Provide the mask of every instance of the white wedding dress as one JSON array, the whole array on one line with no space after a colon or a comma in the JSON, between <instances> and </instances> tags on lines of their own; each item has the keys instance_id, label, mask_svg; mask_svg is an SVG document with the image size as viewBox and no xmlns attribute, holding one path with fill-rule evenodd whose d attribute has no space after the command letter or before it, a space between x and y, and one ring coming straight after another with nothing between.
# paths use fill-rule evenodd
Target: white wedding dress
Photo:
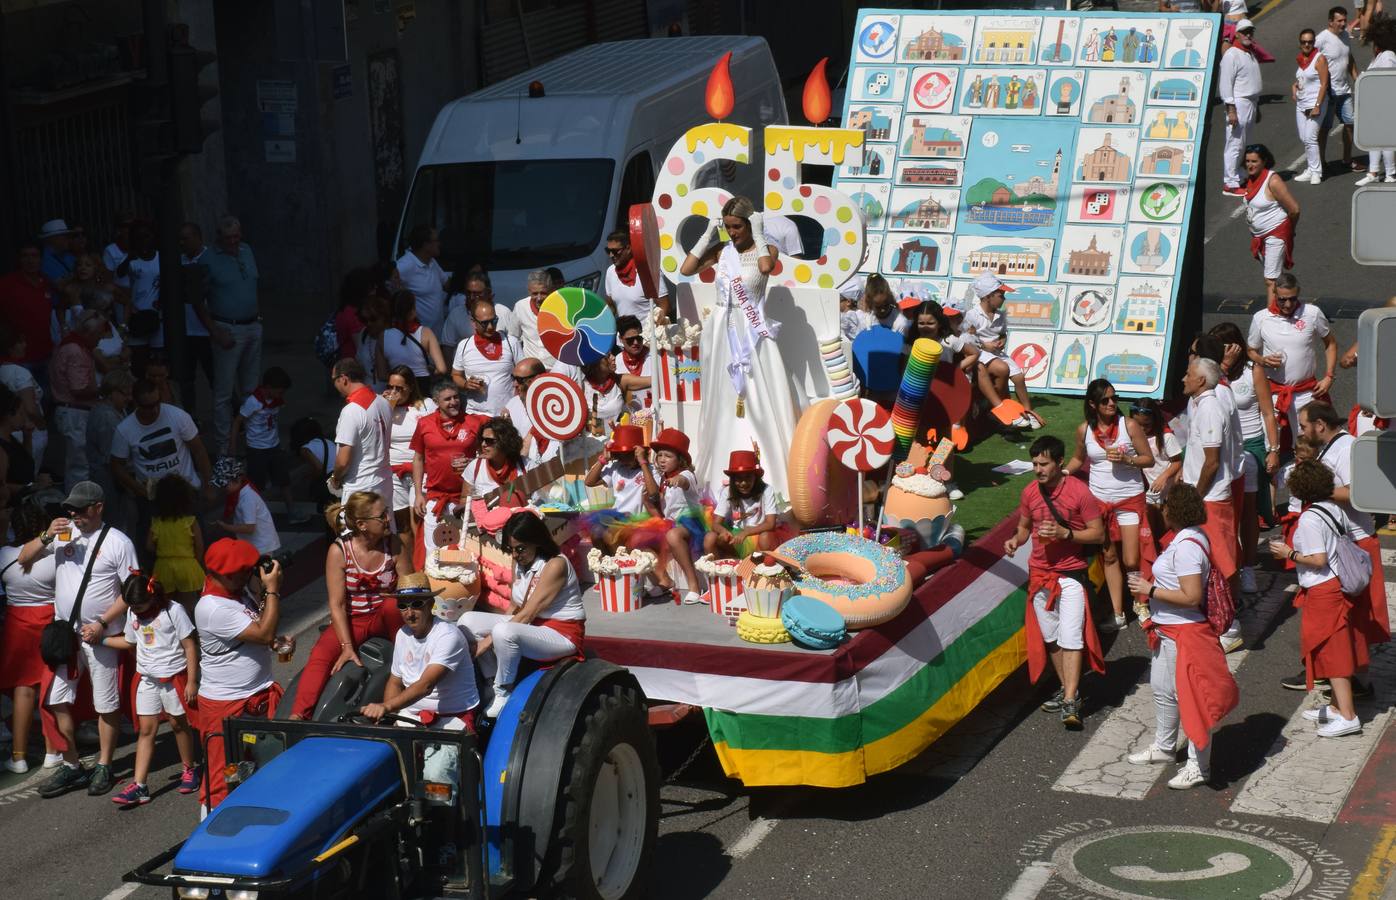
<instances>
[{"instance_id":1,"label":"white wedding dress","mask_svg":"<svg viewBox=\"0 0 1396 900\"><path fill-rule=\"evenodd\" d=\"M734 450L758 450L765 480L783 507L789 497L788 455L795 431L798 411L783 359L775 340L763 339L755 344L746 378L745 417L737 418L737 392L728 369L733 357L728 330L749 327L731 296L731 283L719 262L716 267L717 305L703 323L701 343L701 364L703 392L699 431L694 435L694 467L700 482L716 499L725 488L729 454ZM756 246L739 255L743 282L752 298L764 309L767 277L758 270Z\"/></svg>"}]
</instances>

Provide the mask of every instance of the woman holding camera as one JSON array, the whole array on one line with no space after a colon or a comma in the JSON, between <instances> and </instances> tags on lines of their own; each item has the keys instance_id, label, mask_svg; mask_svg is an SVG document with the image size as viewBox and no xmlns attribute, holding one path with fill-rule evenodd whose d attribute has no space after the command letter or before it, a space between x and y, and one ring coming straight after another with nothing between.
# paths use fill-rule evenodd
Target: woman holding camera
<instances>
[{"instance_id":1,"label":"woman holding camera","mask_svg":"<svg viewBox=\"0 0 1396 900\"><path fill-rule=\"evenodd\" d=\"M371 637L380 637L391 642L402 625L394 597L399 573L412 572L409 552L397 535L390 532L388 507L384 499L374 492L353 492L342 505L333 505L326 510L326 518L333 528L341 515L349 534L331 545L327 554L325 572L331 626L320 635L301 676L293 706L292 719L310 718L325 686L332 675L349 662L363 666L356 649Z\"/></svg>"}]
</instances>

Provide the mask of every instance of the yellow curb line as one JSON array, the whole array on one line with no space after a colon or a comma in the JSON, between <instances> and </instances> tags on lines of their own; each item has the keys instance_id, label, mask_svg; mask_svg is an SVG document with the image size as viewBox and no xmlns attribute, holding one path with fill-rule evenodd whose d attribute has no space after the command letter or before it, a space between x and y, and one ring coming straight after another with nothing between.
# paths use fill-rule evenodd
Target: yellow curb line
<instances>
[{"instance_id":1,"label":"yellow curb line","mask_svg":"<svg viewBox=\"0 0 1396 900\"><path fill-rule=\"evenodd\" d=\"M1396 824L1383 827L1362 871L1354 883L1348 900L1374 900L1381 895L1386 884L1396 866Z\"/></svg>"},{"instance_id":2,"label":"yellow curb line","mask_svg":"<svg viewBox=\"0 0 1396 900\"><path fill-rule=\"evenodd\" d=\"M1256 21L1270 12L1284 2L1284 0L1269 0L1255 15L1250 17L1252 22Z\"/></svg>"}]
</instances>

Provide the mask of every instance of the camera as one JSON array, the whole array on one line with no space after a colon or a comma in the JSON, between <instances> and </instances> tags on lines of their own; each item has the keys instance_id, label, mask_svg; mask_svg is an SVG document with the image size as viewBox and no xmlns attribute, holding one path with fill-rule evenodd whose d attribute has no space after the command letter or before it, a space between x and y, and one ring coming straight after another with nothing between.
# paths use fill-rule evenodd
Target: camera
<instances>
[{"instance_id":1,"label":"camera","mask_svg":"<svg viewBox=\"0 0 1396 900\"><path fill-rule=\"evenodd\" d=\"M273 554L265 554L259 557L257 564L258 571L264 574L270 574L274 562L279 562L284 570L289 565L290 555L283 552L278 552Z\"/></svg>"}]
</instances>

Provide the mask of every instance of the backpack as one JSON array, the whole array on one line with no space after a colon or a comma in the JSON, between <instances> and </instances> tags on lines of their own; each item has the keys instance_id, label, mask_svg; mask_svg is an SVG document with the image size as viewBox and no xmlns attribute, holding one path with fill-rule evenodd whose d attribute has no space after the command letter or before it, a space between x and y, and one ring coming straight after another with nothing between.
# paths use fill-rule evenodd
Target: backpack
<instances>
[{"instance_id":1,"label":"backpack","mask_svg":"<svg viewBox=\"0 0 1396 900\"><path fill-rule=\"evenodd\" d=\"M1372 574L1372 559L1352 541L1344 524L1340 524L1337 518L1327 509L1317 504L1309 507L1323 516L1334 530L1336 538L1336 550L1328 560L1329 567L1338 578L1343 594L1356 595L1363 593L1369 586Z\"/></svg>"},{"instance_id":2,"label":"backpack","mask_svg":"<svg viewBox=\"0 0 1396 900\"><path fill-rule=\"evenodd\" d=\"M1234 598L1228 581L1217 566L1212 564L1208 548L1195 538L1186 537L1182 539L1193 543L1202 549L1209 559L1209 571L1204 586L1204 594L1201 610L1214 634L1219 637L1230 629L1236 617L1236 612Z\"/></svg>"},{"instance_id":3,"label":"backpack","mask_svg":"<svg viewBox=\"0 0 1396 900\"><path fill-rule=\"evenodd\" d=\"M339 357L339 340L335 324L335 314L331 314L320 327L313 341L313 351L316 357L327 367L333 366Z\"/></svg>"}]
</instances>

